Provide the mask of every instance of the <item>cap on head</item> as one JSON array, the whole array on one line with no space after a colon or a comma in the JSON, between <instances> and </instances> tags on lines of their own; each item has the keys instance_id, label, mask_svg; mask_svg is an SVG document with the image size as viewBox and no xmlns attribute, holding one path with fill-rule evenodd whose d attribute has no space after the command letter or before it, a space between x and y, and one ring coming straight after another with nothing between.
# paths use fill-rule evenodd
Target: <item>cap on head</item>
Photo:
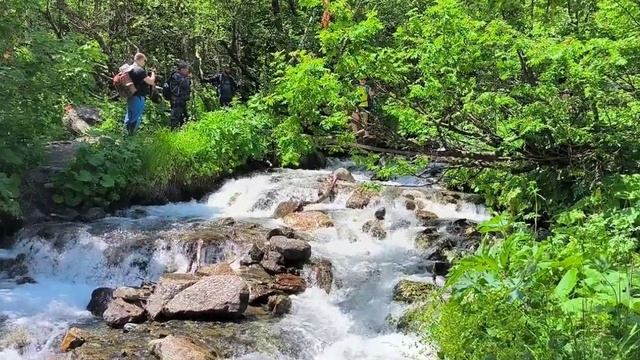
<instances>
[{"instance_id":1,"label":"cap on head","mask_svg":"<svg viewBox=\"0 0 640 360\"><path fill-rule=\"evenodd\" d=\"M190 65L185 61L180 61L178 64L178 70L189 69L190 69Z\"/></svg>"}]
</instances>

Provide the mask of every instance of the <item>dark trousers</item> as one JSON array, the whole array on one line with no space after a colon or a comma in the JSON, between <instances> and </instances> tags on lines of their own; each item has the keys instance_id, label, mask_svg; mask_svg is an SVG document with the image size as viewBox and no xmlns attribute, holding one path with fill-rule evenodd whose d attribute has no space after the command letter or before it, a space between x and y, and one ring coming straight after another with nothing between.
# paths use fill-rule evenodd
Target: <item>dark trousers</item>
<instances>
[{"instance_id":1,"label":"dark trousers","mask_svg":"<svg viewBox=\"0 0 640 360\"><path fill-rule=\"evenodd\" d=\"M171 114L170 125L172 129L176 129L184 124L187 117L187 106L186 102L175 102L171 101Z\"/></svg>"},{"instance_id":2,"label":"dark trousers","mask_svg":"<svg viewBox=\"0 0 640 360\"><path fill-rule=\"evenodd\" d=\"M231 105L232 99L231 97L222 97L222 96L219 98L220 102L220 106L223 107L228 107Z\"/></svg>"}]
</instances>

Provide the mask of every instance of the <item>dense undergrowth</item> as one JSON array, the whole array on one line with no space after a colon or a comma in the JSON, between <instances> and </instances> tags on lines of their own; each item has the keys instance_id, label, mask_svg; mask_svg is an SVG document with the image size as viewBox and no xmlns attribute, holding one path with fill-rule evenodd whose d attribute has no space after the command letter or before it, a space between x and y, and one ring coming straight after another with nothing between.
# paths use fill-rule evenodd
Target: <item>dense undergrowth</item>
<instances>
[{"instance_id":1,"label":"dense undergrowth","mask_svg":"<svg viewBox=\"0 0 640 360\"><path fill-rule=\"evenodd\" d=\"M382 179L419 172L432 160L450 162L442 183L454 189L480 193L496 216L478 227L484 239L478 252L459 261L452 270L444 292L452 294L411 310L412 327L437 347L443 359L635 359L639 350L640 296L637 270L640 233L640 92L640 3L629 0L527 1L401 0L311 0L287 2L290 12L263 4L249 8L232 0L212 9L210 3L193 0L180 5L183 18L170 18L172 30L157 36L149 30L123 23L129 40L139 42L158 58L221 61L233 65L250 85L243 88L243 100L228 110L216 110L210 88L198 86L190 108L194 120L177 132L167 130L166 105L148 105L141 134L126 138L120 124L124 105L104 101L103 69L115 65L131 51L117 32L86 30L111 28L109 3L89 8L73 1L47 20L44 4L14 1L0 7L9 16L0 23L0 96L8 101L0 110L0 212L20 215L17 199L21 174L41 160L43 142L67 138L59 122L65 103L85 103L101 108L105 120L92 135L98 139L81 150L77 159L55 180L57 201L74 207L115 206L138 194L159 191L172 184L192 184L223 176L251 160L276 159L282 166L298 165L305 155L318 149L350 154ZM347 123L356 101L355 80L367 76L374 91L373 141L358 144ZM78 23L72 12L88 15L102 14L89 28ZM138 12L166 11L164 6L142 0ZM177 29L190 35L176 48Z\"/></svg>"}]
</instances>

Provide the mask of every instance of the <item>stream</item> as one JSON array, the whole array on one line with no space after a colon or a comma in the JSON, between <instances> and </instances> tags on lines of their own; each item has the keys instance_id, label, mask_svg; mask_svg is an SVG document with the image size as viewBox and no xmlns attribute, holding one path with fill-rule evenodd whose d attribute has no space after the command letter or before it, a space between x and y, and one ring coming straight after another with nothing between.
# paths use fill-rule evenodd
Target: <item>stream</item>
<instances>
[{"instance_id":1,"label":"stream","mask_svg":"<svg viewBox=\"0 0 640 360\"><path fill-rule=\"evenodd\" d=\"M100 287L137 286L143 281L156 281L164 272L187 271L194 250L181 241L181 234L199 224L219 218L230 217L272 226L283 226L282 220L272 218L273 211L280 202L293 198L315 200L319 183L339 167L350 167L349 163L335 162L324 170L277 170L229 180L220 188L202 201L169 204L162 206L133 207L110 217L90 223L52 223L29 226L19 231L13 248L0 250L0 262L4 263L0 289L0 359L57 359L60 341L67 328L76 324L96 324L96 319L85 309L93 289ZM406 209L402 196L384 195L380 204L373 204L361 210L347 209L346 203L351 191L340 191L333 202L310 205L304 210L320 210L329 214L335 226L316 230L310 234L313 257L329 259L333 265L334 283L330 295L315 286L298 295L292 295L292 311L276 321L265 322L268 335L261 347L239 349L231 358L250 360L267 359L436 359L435 353L418 336L399 332L389 319L400 315L407 307L392 300L393 287L401 279L428 281L432 279L419 252L414 245L414 239L421 226L412 212ZM445 203L435 201L427 201L427 209L445 219L467 219L477 222L489 218L484 207L469 202ZM374 218L374 212L383 205L386 210L385 226L389 231L385 240L376 240L361 230L364 221ZM385 183L385 193L396 193L403 186L423 185L425 180L409 177ZM206 263L232 260L237 249L224 248L206 253ZM358 182L369 180L369 174L350 169ZM17 272L33 279L23 277L19 286L16 282ZM438 191L426 185L422 189Z\"/></svg>"}]
</instances>

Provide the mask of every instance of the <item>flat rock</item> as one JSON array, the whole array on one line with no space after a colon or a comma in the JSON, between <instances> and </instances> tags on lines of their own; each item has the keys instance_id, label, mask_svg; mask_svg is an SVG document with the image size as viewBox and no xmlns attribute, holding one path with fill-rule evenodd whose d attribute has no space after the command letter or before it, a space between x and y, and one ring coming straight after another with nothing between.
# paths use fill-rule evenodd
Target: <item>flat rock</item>
<instances>
[{"instance_id":1,"label":"flat rock","mask_svg":"<svg viewBox=\"0 0 640 360\"><path fill-rule=\"evenodd\" d=\"M150 320L154 320L160 316L164 307L172 298L183 290L196 283L201 278L190 274L165 274L160 279L154 291L147 301L146 308Z\"/></svg>"},{"instance_id":2,"label":"flat rock","mask_svg":"<svg viewBox=\"0 0 640 360\"><path fill-rule=\"evenodd\" d=\"M196 274L201 276L222 275L235 275L234 271L230 265L226 263L218 263L216 264L203 266L199 268L196 272Z\"/></svg>"},{"instance_id":3,"label":"flat rock","mask_svg":"<svg viewBox=\"0 0 640 360\"><path fill-rule=\"evenodd\" d=\"M146 288L121 287L116 289L113 293L113 297L122 299L129 302L143 301L148 299L152 292L150 288Z\"/></svg>"},{"instance_id":4,"label":"flat rock","mask_svg":"<svg viewBox=\"0 0 640 360\"><path fill-rule=\"evenodd\" d=\"M103 318L108 325L115 328L121 328L127 323L134 323L144 321L145 317L145 312L143 308L134 304L129 303L119 298L117 298L111 302L103 314Z\"/></svg>"},{"instance_id":5,"label":"flat rock","mask_svg":"<svg viewBox=\"0 0 640 360\"><path fill-rule=\"evenodd\" d=\"M202 278L196 283L183 290L173 297L164 307L162 311L164 317L171 319L201 319L230 318L237 317L243 314L248 305L249 299L249 288L245 282L241 277L234 275L215 275Z\"/></svg>"},{"instance_id":6,"label":"flat rock","mask_svg":"<svg viewBox=\"0 0 640 360\"><path fill-rule=\"evenodd\" d=\"M322 212L318 211L304 211L306 212L292 213L284 217L284 222L288 225L297 230L310 231L325 227L333 227L333 222L330 217L326 214Z\"/></svg>"},{"instance_id":7,"label":"flat rock","mask_svg":"<svg viewBox=\"0 0 640 360\"><path fill-rule=\"evenodd\" d=\"M306 288L306 283L304 279L298 276L291 274L277 274L275 280L270 286L274 289L279 290L289 294L297 294L303 292Z\"/></svg>"},{"instance_id":8,"label":"flat rock","mask_svg":"<svg viewBox=\"0 0 640 360\"><path fill-rule=\"evenodd\" d=\"M170 335L160 339L149 341L149 350L152 355L161 360L214 360L218 358L216 354L210 351L203 346L197 344L191 340L184 337Z\"/></svg>"}]
</instances>

